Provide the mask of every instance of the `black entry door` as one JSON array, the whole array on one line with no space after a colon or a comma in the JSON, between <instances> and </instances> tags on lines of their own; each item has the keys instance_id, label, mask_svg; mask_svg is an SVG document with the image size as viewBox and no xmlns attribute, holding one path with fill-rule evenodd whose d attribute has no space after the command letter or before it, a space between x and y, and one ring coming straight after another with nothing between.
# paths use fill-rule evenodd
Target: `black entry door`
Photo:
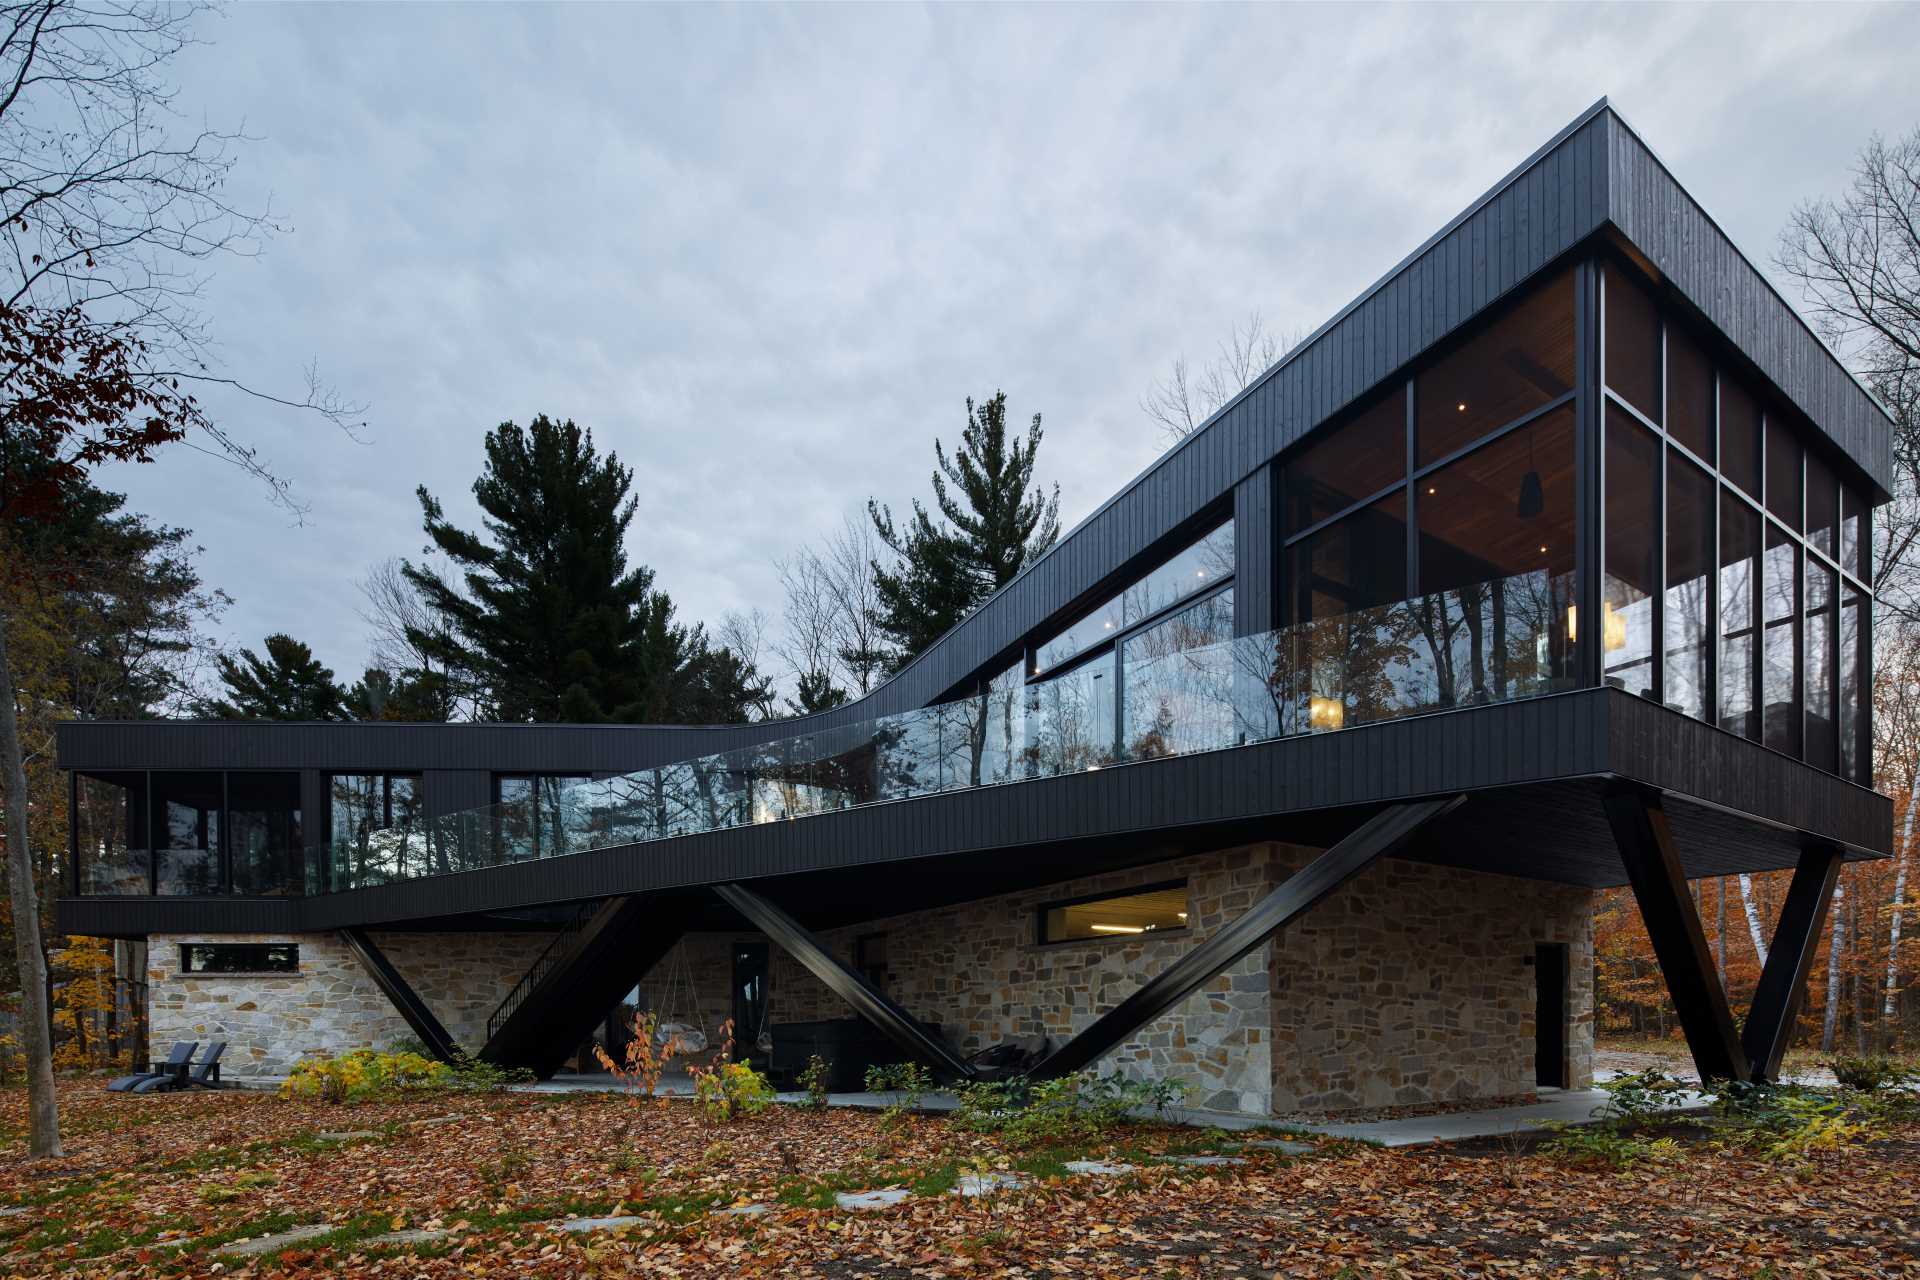
<instances>
[{"instance_id":1,"label":"black entry door","mask_svg":"<svg viewBox=\"0 0 1920 1280\"><path fill-rule=\"evenodd\" d=\"M733 947L731 1008L734 1025L735 1057L759 1057L758 1041L765 1028L768 1007L767 988L769 953L767 944L760 942L740 942Z\"/></svg>"},{"instance_id":2,"label":"black entry door","mask_svg":"<svg viewBox=\"0 0 1920 1280\"><path fill-rule=\"evenodd\" d=\"M1536 995L1536 1082L1540 1086L1565 1088L1567 1083L1567 985L1569 962L1567 944L1537 944L1535 949Z\"/></svg>"}]
</instances>

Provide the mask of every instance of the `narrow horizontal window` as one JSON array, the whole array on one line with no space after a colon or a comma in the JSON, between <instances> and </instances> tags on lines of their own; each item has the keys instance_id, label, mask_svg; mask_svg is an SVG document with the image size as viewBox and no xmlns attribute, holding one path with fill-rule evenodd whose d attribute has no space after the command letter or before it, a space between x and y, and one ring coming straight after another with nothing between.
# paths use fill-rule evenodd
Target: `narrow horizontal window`
<instances>
[{"instance_id":1,"label":"narrow horizontal window","mask_svg":"<svg viewBox=\"0 0 1920 1280\"><path fill-rule=\"evenodd\" d=\"M230 944L185 943L180 946L182 973L212 975L272 973L295 973L299 971L299 946L293 943Z\"/></svg>"},{"instance_id":2,"label":"narrow horizontal window","mask_svg":"<svg viewBox=\"0 0 1920 1280\"><path fill-rule=\"evenodd\" d=\"M1122 938L1185 929L1188 922L1188 895L1186 881L1138 891L1050 905L1041 909L1041 942L1046 943L1093 939Z\"/></svg>"}]
</instances>

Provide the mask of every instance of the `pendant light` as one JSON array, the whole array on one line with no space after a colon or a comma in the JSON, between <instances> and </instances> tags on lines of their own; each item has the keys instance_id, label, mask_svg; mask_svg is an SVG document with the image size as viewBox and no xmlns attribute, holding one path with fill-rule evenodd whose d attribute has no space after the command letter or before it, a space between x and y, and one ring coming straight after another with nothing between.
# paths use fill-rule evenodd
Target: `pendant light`
<instances>
[{"instance_id":1,"label":"pendant light","mask_svg":"<svg viewBox=\"0 0 1920 1280\"><path fill-rule=\"evenodd\" d=\"M1527 427L1529 442L1529 471L1523 476L1520 486L1517 505L1517 514L1520 519L1527 520L1540 516L1544 510L1544 496L1542 479L1534 463L1534 426Z\"/></svg>"}]
</instances>

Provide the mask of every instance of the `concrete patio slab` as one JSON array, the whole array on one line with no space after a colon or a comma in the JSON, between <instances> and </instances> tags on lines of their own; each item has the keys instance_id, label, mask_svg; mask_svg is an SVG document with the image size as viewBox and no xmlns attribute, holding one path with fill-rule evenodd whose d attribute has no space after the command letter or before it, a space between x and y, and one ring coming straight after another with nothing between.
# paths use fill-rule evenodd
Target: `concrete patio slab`
<instances>
[{"instance_id":1,"label":"concrete patio slab","mask_svg":"<svg viewBox=\"0 0 1920 1280\"><path fill-rule=\"evenodd\" d=\"M215 1248L214 1253L239 1256L253 1256L272 1252L284 1247L329 1234L338 1229L334 1224L318 1223L294 1227L282 1232L229 1243Z\"/></svg>"},{"instance_id":2,"label":"concrete patio slab","mask_svg":"<svg viewBox=\"0 0 1920 1280\"><path fill-rule=\"evenodd\" d=\"M902 1187L869 1191L837 1194L835 1198L840 1209L851 1211L873 1210L895 1206L910 1198L913 1194Z\"/></svg>"},{"instance_id":3,"label":"concrete patio slab","mask_svg":"<svg viewBox=\"0 0 1920 1280\"><path fill-rule=\"evenodd\" d=\"M1028 1180L1015 1174L996 1172L989 1172L984 1175L966 1174L961 1176L953 1189L952 1194L968 1198L973 1198L1021 1189L1029 1185Z\"/></svg>"},{"instance_id":4,"label":"concrete patio slab","mask_svg":"<svg viewBox=\"0 0 1920 1280\"><path fill-rule=\"evenodd\" d=\"M1136 1166L1127 1163L1091 1160L1067 1161L1064 1166L1070 1173L1080 1176L1117 1176L1136 1171Z\"/></svg>"},{"instance_id":5,"label":"concrete patio slab","mask_svg":"<svg viewBox=\"0 0 1920 1280\"><path fill-rule=\"evenodd\" d=\"M558 1223L558 1229L571 1233L580 1234L602 1231L616 1231L641 1222L645 1219L635 1215L615 1215L611 1216L569 1219Z\"/></svg>"}]
</instances>

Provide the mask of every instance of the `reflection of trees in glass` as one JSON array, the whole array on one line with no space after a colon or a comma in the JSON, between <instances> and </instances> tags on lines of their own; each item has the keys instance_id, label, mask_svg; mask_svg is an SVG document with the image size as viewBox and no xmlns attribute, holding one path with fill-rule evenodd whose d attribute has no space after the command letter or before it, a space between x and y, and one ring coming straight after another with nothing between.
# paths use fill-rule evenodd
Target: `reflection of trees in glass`
<instances>
[{"instance_id":1,"label":"reflection of trees in glass","mask_svg":"<svg viewBox=\"0 0 1920 1280\"><path fill-rule=\"evenodd\" d=\"M1235 657L1231 642L1233 606L1231 590L1215 596L1126 641L1123 656L1125 742L1128 759L1147 759L1210 749L1231 744L1235 733L1234 695Z\"/></svg>"},{"instance_id":2,"label":"reflection of trees in glass","mask_svg":"<svg viewBox=\"0 0 1920 1280\"><path fill-rule=\"evenodd\" d=\"M1416 602L1413 611L1420 638L1416 678L1409 682L1405 708L1476 705L1544 692L1551 685L1556 665L1554 629L1566 590L1543 570L1427 595Z\"/></svg>"},{"instance_id":3,"label":"reflection of trees in glass","mask_svg":"<svg viewBox=\"0 0 1920 1280\"><path fill-rule=\"evenodd\" d=\"M1066 674L1028 687L1027 722L1033 732L1027 750L1032 776L1048 776L1112 764L1115 758L1115 711L1112 677L1114 664L1111 651Z\"/></svg>"}]
</instances>

